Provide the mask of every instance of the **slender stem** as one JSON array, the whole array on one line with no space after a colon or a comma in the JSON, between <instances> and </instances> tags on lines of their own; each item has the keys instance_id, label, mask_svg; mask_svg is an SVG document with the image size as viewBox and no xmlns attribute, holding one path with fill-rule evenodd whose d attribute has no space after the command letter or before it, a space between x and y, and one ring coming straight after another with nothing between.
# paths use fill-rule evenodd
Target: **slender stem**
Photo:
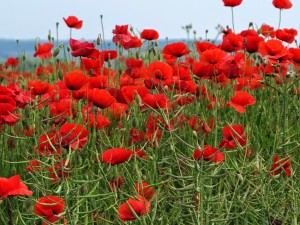
<instances>
[{"instance_id":1,"label":"slender stem","mask_svg":"<svg viewBox=\"0 0 300 225\"><path fill-rule=\"evenodd\" d=\"M234 20L234 16L233 7L231 7L232 21L232 25L233 31L235 34Z\"/></svg>"},{"instance_id":2,"label":"slender stem","mask_svg":"<svg viewBox=\"0 0 300 225\"><path fill-rule=\"evenodd\" d=\"M56 46L58 46L58 32L59 24L57 21L56 26Z\"/></svg>"},{"instance_id":3,"label":"slender stem","mask_svg":"<svg viewBox=\"0 0 300 225\"><path fill-rule=\"evenodd\" d=\"M11 201L7 201L6 203L8 216L8 225L13 225L13 221L12 208L10 202ZM7 200L9 200L8 198Z\"/></svg>"},{"instance_id":4,"label":"slender stem","mask_svg":"<svg viewBox=\"0 0 300 225\"><path fill-rule=\"evenodd\" d=\"M70 28L70 40L72 37L72 28Z\"/></svg>"},{"instance_id":5,"label":"slender stem","mask_svg":"<svg viewBox=\"0 0 300 225\"><path fill-rule=\"evenodd\" d=\"M278 30L280 28L281 22L281 13L282 9L279 9L279 19Z\"/></svg>"},{"instance_id":6,"label":"slender stem","mask_svg":"<svg viewBox=\"0 0 300 225\"><path fill-rule=\"evenodd\" d=\"M103 15L100 15L101 26L103 39L104 47L106 51L105 35L104 34L103 18Z\"/></svg>"},{"instance_id":7,"label":"slender stem","mask_svg":"<svg viewBox=\"0 0 300 225\"><path fill-rule=\"evenodd\" d=\"M283 107L282 111L283 109L282 122L282 130L283 134L282 145L285 145L286 141L286 120L288 119L287 117L286 110L287 112L286 101L287 93L288 92L284 91L283 98Z\"/></svg>"}]
</instances>

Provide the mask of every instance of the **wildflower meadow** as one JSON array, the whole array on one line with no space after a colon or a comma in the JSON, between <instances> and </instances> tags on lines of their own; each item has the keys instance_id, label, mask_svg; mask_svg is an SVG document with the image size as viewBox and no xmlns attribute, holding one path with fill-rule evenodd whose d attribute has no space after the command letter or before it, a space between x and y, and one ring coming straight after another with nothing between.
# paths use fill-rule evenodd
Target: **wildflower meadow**
<instances>
[{"instance_id":1,"label":"wildflower meadow","mask_svg":"<svg viewBox=\"0 0 300 225\"><path fill-rule=\"evenodd\" d=\"M256 26L252 23L242 31L235 31L234 9L243 4L242 0L220 0L220 7L226 7L233 23L227 27L219 27L219 40L190 38L186 41L168 42L163 47L158 46L159 32L154 28L146 28L139 32L135 31L134 26L121 23L112 28L111 39L114 44L108 48L102 35L91 41L73 39L72 34L89 22L72 15L61 18L61 29L70 29L69 45L61 43L55 36L49 35L48 40L36 42L34 56L7 57L0 68L0 224L6 225L91 224L183 225L224 224L233 225L252 224L267 225L300 225L300 84L299 80L300 52L297 29L281 27L280 22L294 4L289 0L270 0L270 7L276 7L280 13L274 24L263 24Z\"/></svg>"}]
</instances>

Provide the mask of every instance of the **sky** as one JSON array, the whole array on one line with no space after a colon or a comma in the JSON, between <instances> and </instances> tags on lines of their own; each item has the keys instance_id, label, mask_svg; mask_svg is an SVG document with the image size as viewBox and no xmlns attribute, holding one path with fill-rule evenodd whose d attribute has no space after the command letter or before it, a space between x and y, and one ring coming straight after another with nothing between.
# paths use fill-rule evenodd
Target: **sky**
<instances>
[{"instance_id":1,"label":"sky","mask_svg":"<svg viewBox=\"0 0 300 225\"><path fill-rule=\"evenodd\" d=\"M53 37L56 37L56 23L59 23L58 33L59 39L68 39L70 34L69 29L63 21L63 17L76 16L83 21L83 26L81 30L72 30L72 37L76 39L90 39L95 40L101 32L102 33L100 19L100 15L103 15L104 36L106 40L112 38L112 31L116 25L122 25L127 24L131 25L136 33L140 32L144 29L156 29L159 33L161 38L185 38L188 36L182 26L192 24L192 31L196 30L196 38L203 37L204 39L206 30L208 38L214 39L217 33L215 27L219 24L223 26L232 26L231 17L231 8L223 6L222 0L153 0L149 1L141 0L72 0L44 0L40 1L34 0L1 0L0 27L1 27L0 38L15 39L19 40L40 38L42 40L46 39L50 30ZM235 31L239 32L248 28L249 22L253 22L259 28L264 22L278 29L279 14L279 10L272 5L272 0L243 0L242 4L234 8ZM294 28L299 30L300 26L300 1L292 0L293 4L293 8L282 11L281 28ZM193 31L190 36L193 37Z\"/></svg>"}]
</instances>

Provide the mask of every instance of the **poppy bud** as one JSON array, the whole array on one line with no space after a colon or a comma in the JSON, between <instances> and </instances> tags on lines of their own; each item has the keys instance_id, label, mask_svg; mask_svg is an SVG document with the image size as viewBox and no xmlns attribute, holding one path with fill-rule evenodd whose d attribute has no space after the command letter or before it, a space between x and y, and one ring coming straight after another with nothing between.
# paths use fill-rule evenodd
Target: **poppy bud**
<instances>
[{"instance_id":1,"label":"poppy bud","mask_svg":"<svg viewBox=\"0 0 300 225\"><path fill-rule=\"evenodd\" d=\"M96 41L96 43L99 47L101 44L101 34L99 34Z\"/></svg>"},{"instance_id":2,"label":"poppy bud","mask_svg":"<svg viewBox=\"0 0 300 225\"><path fill-rule=\"evenodd\" d=\"M139 94L137 94L136 97L136 101L140 107L142 104L142 100Z\"/></svg>"},{"instance_id":3,"label":"poppy bud","mask_svg":"<svg viewBox=\"0 0 300 225\"><path fill-rule=\"evenodd\" d=\"M110 55L109 53L109 57L107 62L108 64L109 69L112 65L111 64Z\"/></svg>"},{"instance_id":4,"label":"poppy bud","mask_svg":"<svg viewBox=\"0 0 300 225\"><path fill-rule=\"evenodd\" d=\"M137 118L135 116L132 121L132 126L134 127L138 127L139 123Z\"/></svg>"},{"instance_id":5,"label":"poppy bud","mask_svg":"<svg viewBox=\"0 0 300 225\"><path fill-rule=\"evenodd\" d=\"M154 44L157 48L159 45L158 46L158 42L157 39L154 43Z\"/></svg>"},{"instance_id":6,"label":"poppy bud","mask_svg":"<svg viewBox=\"0 0 300 225\"><path fill-rule=\"evenodd\" d=\"M58 72L58 77L60 80L64 80L61 69L59 69Z\"/></svg>"},{"instance_id":7,"label":"poppy bud","mask_svg":"<svg viewBox=\"0 0 300 225\"><path fill-rule=\"evenodd\" d=\"M198 136L196 131L194 129L192 133L193 133L193 136L197 137Z\"/></svg>"},{"instance_id":8,"label":"poppy bud","mask_svg":"<svg viewBox=\"0 0 300 225\"><path fill-rule=\"evenodd\" d=\"M51 31L49 29L48 37L48 41L51 41Z\"/></svg>"},{"instance_id":9,"label":"poppy bud","mask_svg":"<svg viewBox=\"0 0 300 225\"><path fill-rule=\"evenodd\" d=\"M26 57L25 53L22 57L23 61L27 60L26 59Z\"/></svg>"},{"instance_id":10,"label":"poppy bud","mask_svg":"<svg viewBox=\"0 0 300 225\"><path fill-rule=\"evenodd\" d=\"M133 32L134 30L133 26L131 24L130 26L130 31Z\"/></svg>"},{"instance_id":11,"label":"poppy bud","mask_svg":"<svg viewBox=\"0 0 300 225\"><path fill-rule=\"evenodd\" d=\"M136 59L139 59L139 52L137 50L136 55Z\"/></svg>"},{"instance_id":12,"label":"poppy bud","mask_svg":"<svg viewBox=\"0 0 300 225\"><path fill-rule=\"evenodd\" d=\"M158 59L160 62L161 58L161 54L158 54Z\"/></svg>"},{"instance_id":13,"label":"poppy bud","mask_svg":"<svg viewBox=\"0 0 300 225\"><path fill-rule=\"evenodd\" d=\"M54 51L53 53L53 57L55 57L59 54L60 50L58 46Z\"/></svg>"},{"instance_id":14,"label":"poppy bud","mask_svg":"<svg viewBox=\"0 0 300 225\"><path fill-rule=\"evenodd\" d=\"M152 48L153 55L156 56L157 52L155 48Z\"/></svg>"}]
</instances>

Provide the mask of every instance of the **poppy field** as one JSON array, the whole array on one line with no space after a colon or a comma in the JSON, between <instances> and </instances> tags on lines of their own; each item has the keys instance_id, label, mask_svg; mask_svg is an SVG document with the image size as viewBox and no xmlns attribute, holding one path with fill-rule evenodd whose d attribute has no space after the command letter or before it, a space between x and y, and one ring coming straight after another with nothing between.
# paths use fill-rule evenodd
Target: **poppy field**
<instances>
[{"instance_id":1,"label":"poppy field","mask_svg":"<svg viewBox=\"0 0 300 225\"><path fill-rule=\"evenodd\" d=\"M234 31L234 8L242 4L242 0L221 0L220 6L228 7L228 17L232 12L232 25L220 28L220 39L217 43L207 39L191 39L185 42L171 42L158 47L159 31L147 28L139 32L127 24L114 26L112 33L112 41L115 45L108 48L101 35L94 41L72 39L72 34L86 23L75 16L62 17L63 29L70 29L69 45L62 44L49 34L48 41L36 42L33 67L28 65L30 60L24 56L7 58L0 68L0 224L16 225L79 224L139 224L143 225L190 224L263 224L267 225L300 224L300 75L300 48L297 44L298 32L295 28L284 28L280 26L281 14L275 24L263 24L256 28L251 22L243 31ZM270 6L287 11L293 6L290 0L273 0Z\"/></svg>"}]
</instances>

